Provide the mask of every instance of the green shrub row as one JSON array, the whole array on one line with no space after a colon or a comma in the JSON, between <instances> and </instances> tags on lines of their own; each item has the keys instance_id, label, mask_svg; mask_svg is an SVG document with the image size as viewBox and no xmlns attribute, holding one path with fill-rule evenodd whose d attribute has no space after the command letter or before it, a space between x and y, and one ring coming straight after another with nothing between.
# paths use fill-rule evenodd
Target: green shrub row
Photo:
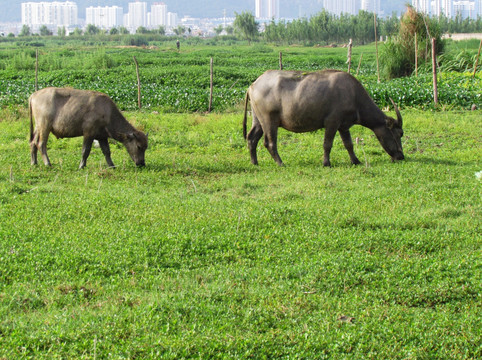
<instances>
[{"instance_id":1,"label":"green shrub row","mask_svg":"<svg viewBox=\"0 0 482 360\"><path fill-rule=\"evenodd\" d=\"M227 111L242 102L247 88L258 76L268 69L276 69L279 65L278 49L265 45L258 44L251 47L196 47L184 53L169 49L108 48L92 49L55 48L51 50L42 49L39 60L38 88L51 86L62 87L66 86L100 91L108 94L124 110L137 108L137 82L133 55L139 60L142 89L142 104L144 108L150 108L166 112L202 112L208 110L210 75L209 64L210 58L214 58L214 87L213 110L218 111ZM372 46L354 48L352 73L358 72L358 77L378 105L382 107L388 106L391 98L404 107L431 108L433 101L432 76L426 72L417 77L406 77L378 83ZM11 49L4 52L0 57L0 107L27 104L28 98L35 88L35 49L19 50ZM469 108L474 104L481 108L481 75L472 79L471 73L442 72L439 76L439 100L442 105L458 108ZM279 49L283 54L283 68L289 70L315 71L329 68L347 70L346 49L316 48L295 48ZM357 70L359 58L363 59L361 67Z\"/></svg>"}]
</instances>

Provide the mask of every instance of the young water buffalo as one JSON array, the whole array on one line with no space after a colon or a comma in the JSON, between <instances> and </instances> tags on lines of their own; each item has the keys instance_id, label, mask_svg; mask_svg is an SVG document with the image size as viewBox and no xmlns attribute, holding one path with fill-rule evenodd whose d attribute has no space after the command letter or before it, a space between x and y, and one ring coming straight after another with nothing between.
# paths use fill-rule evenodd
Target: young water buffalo
<instances>
[{"instance_id":1,"label":"young water buffalo","mask_svg":"<svg viewBox=\"0 0 482 360\"><path fill-rule=\"evenodd\" d=\"M372 130L387 153L395 160L400 160L404 159L401 142L403 134L402 125L402 117L396 105L392 101L397 115L397 119L386 116L375 104L359 81L349 74L344 72L333 70L327 70L319 72L307 73L296 71L280 71L272 70L264 73L249 88L246 95L243 125L243 134L248 143L252 164L258 165L256 149L259 140L264 133L264 144L278 165L284 165L277 151L277 135L279 126L291 132L310 132L318 129L325 128L324 142L324 155L323 166L330 166L330 153L335 135L338 131L349 154L352 164L360 163L353 150L353 144L349 130L352 125L359 124ZM247 105L250 99L253 121L251 131L246 135Z\"/></svg>"},{"instance_id":2,"label":"young water buffalo","mask_svg":"<svg viewBox=\"0 0 482 360\"><path fill-rule=\"evenodd\" d=\"M146 134L135 129L124 117L111 99L103 93L69 88L55 88L51 87L40 90L31 95L29 100L30 120L31 165L37 164L37 150L40 150L45 165L51 166L47 153L47 143L49 134L52 133L58 138L83 136L82 158L79 168L84 168L94 140L98 141L109 167L114 167L108 142L109 137L123 143L132 159L137 166L145 166L145 160L144 156L148 145L148 138ZM34 132L32 116L35 120L35 130Z\"/></svg>"}]
</instances>

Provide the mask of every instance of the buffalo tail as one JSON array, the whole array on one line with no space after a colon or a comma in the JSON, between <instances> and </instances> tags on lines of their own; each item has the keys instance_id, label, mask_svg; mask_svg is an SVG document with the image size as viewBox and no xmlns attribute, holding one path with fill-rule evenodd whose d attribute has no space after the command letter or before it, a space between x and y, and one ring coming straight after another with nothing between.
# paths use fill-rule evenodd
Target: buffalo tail
<instances>
[{"instance_id":1,"label":"buffalo tail","mask_svg":"<svg viewBox=\"0 0 482 360\"><path fill-rule=\"evenodd\" d=\"M32 116L32 111L31 98L29 98L29 109L30 127L30 142L32 142L34 138L33 121Z\"/></svg>"},{"instance_id":2,"label":"buffalo tail","mask_svg":"<svg viewBox=\"0 0 482 360\"><path fill-rule=\"evenodd\" d=\"M250 99L249 96L249 90L248 90L245 97L244 115L243 122L243 134L245 141L247 138L247 111L248 103Z\"/></svg>"}]
</instances>

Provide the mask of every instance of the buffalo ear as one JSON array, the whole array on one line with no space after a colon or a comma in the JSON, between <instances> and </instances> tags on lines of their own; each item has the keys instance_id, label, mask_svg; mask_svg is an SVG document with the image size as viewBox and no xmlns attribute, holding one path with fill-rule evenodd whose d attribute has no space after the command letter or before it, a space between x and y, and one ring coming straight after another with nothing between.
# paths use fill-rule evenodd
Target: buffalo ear
<instances>
[{"instance_id":1,"label":"buffalo ear","mask_svg":"<svg viewBox=\"0 0 482 360\"><path fill-rule=\"evenodd\" d=\"M395 124L395 120L392 118L387 116L386 119L386 124L389 129L393 129L393 128Z\"/></svg>"}]
</instances>

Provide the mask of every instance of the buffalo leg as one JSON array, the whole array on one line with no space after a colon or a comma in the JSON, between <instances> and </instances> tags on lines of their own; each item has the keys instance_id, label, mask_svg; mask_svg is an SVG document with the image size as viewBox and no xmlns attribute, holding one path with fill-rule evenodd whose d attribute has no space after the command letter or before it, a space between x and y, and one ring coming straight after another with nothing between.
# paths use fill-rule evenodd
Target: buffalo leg
<instances>
[{"instance_id":1,"label":"buffalo leg","mask_svg":"<svg viewBox=\"0 0 482 360\"><path fill-rule=\"evenodd\" d=\"M352 164L356 165L361 164L359 160L356 156L353 149L353 144L351 136L349 130L341 130L340 128L339 133L342 139L344 145L349 154L350 158Z\"/></svg>"},{"instance_id":2,"label":"buffalo leg","mask_svg":"<svg viewBox=\"0 0 482 360\"><path fill-rule=\"evenodd\" d=\"M36 143L40 152L45 165L50 166L51 166L51 164L49 158L47 154L47 143L50 131L49 129L46 129L39 132L36 137L36 140L38 135L38 141L37 139Z\"/></svg>"},{"instance_id":3,"label":"buffalo leg","mask_svg":"<svg viewBox=\"0 0 482 360\"><path fill-rule=\"evenodd\" d=\"M272 157L279 166L283 166L284 165L278 153L277 148L277 134L278 130L277 126L275 127L271 127L265 131L264 144L265 146L268 150Z\"/></svg>"},{"instance_id":4,"label":"buffalo leg","mask_svg":"<svg viewBox=\"0 0 482 360\"><path fill-rule=\"evenodd\" d=\"M255 115L253 115L253 123L252 127L247 136L248 145L249 153L250 151L251 160L252 164L257 165L258 165L257 154L257 146L259 141L263 134L263 130L260 123Z\"/></svg>"},{"instance_id":5,"label":"buffalo leg","mask_svg":"<svg viewBox=\"0 0 482 360\"><path fill-rule=\"evenodd\" d=\"M115 166L111 158L111 154L109 145L107 139L102 139L97 141L99 141L99 144L107 162L108 166L114 168Z\"/></svg>"},{"instance_id":6,"label":"buffalo leg","mask_svg":"<svg viewBox=\"0 0 482 360\"><path fill-rule=\"evenodd\" d=\"M30 142L31 152L31 165L37 165L37 153L38 149L37 145L38 137L36 132L34 132L32 141Z\"/></svg>"},{"instance_id":7,"label":"buffalo leg","mask_svg":"<svg viewBox=\"0 0 482 360\"><path fill-rule=\"evenodd\" d=\"M93 142L94 139L89 137L84 137L82 151L82 159L78 169L80 169L84 168L86 166L86 162L91 150Z\"/></svg>"},{"instance_id":8,"label":"buffalo leg","mask_svg":"<svg viewBox=\"0 0 482 360\"><path fill-rule=\"evenodd\" d=\"M325 129L324 142L323 146L324 150L324 156L323 165L330 168L331 164L330 159L330 155L333 143L334 137L336 133L337 129L329 127Z\"/></svg>"}]
</instances>

